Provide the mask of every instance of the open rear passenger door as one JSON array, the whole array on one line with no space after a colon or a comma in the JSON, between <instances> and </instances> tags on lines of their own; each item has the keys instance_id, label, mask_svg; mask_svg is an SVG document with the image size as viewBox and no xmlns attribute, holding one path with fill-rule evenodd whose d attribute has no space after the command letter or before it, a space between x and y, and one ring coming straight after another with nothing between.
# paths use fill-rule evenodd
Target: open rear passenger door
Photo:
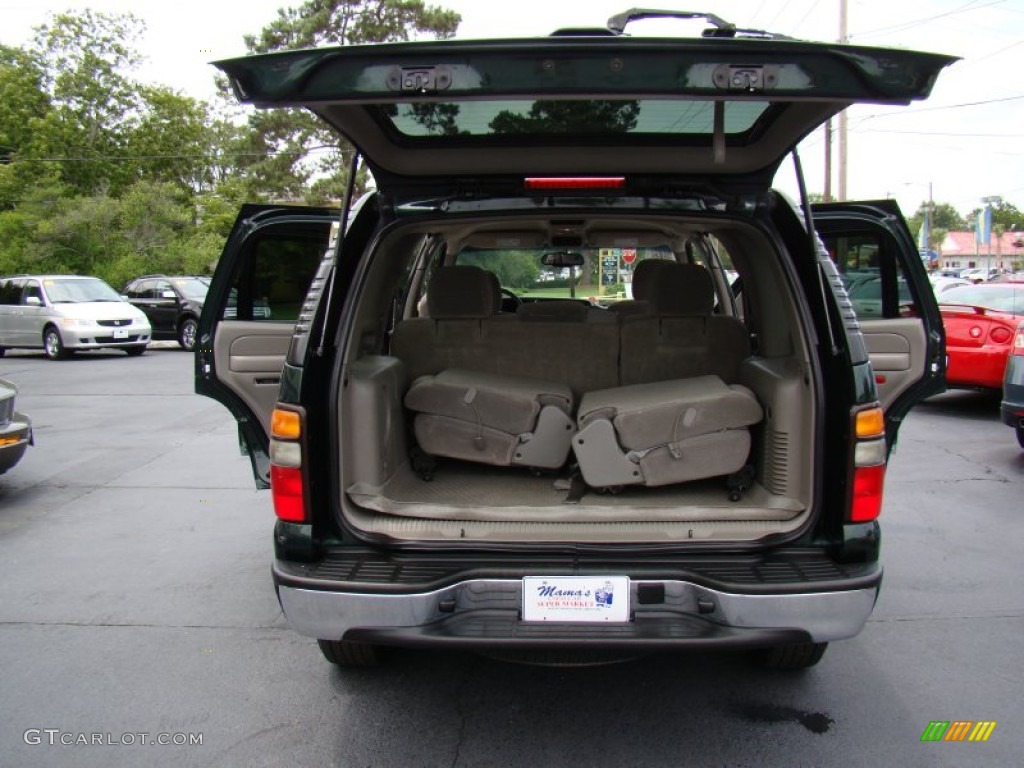
<instances>
[{"instance_id":1,"label":"open rear passenger door","mask_svg":"<svg viewBox=\"0 0 1024 768\"><path fill-rule=\"evenodd\" d=\"M201 316L196 349L196 392L213 398L225 405L238 420L240 447L251 456L257 486L267 487L269 473L267 455L270 416L278 398L282 372L297 322L313 278L320 272L329 272L333 262L333 251L329 249L332 227L339 219L338 209L253 205L243 206L218 264Z\"/></svg>"},{"instance_id":2,"label":"open rear passenger door","mask_svg":"<svg viewBox=\"0 0 1024 768\"><path fill-rule=\"evenodd\" d=\"M942 320L927 274L901 212L893 200L871 202L818 204L813 207L815 226L843 278L847 292L858 317L869 353L881 405L885 411L890 445L894 442L899 423L914 404L945 389L945 346Z\"/></svg>"}]
</instances>

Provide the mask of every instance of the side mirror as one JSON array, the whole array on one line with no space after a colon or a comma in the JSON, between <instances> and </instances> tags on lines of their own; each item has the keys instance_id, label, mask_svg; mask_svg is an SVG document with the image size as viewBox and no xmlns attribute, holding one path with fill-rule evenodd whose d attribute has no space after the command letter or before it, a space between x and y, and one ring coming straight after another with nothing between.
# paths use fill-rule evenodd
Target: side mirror
<instances>
[{"instance_id":1,"label":"side mirror","mask_svg":"<svg viewBox=\"0 0 1024 768\"><path fill-rule=\"evenodd\" d=\"M160 297L164 299L176 299L176 293L172 290L167 289L160 292Z\"/></svg>"},{"instance_id":2,"label":"side mirror","mask_svg":"<svg viewBox=\"0 0 1024 768\"><path fill-rule=\"evenodd\" d=\"M24 300L25 305L30 306L37 307L42 306L41 299L37 296L27 296Z\"/></svg>"}]
</instances>

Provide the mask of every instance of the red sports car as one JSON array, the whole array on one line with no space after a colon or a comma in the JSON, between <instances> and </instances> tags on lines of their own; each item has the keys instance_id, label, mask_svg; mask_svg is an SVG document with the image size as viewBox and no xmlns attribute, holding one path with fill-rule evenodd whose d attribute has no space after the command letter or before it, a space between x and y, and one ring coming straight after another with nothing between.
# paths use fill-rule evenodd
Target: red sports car
<instances>
[{"instance_id":1,"label":"red sports car","mask_svg":"<svg viewBox=\"0 0 1024 768\"><path fill-rule=\"evenodd\" d=\"M946 379L950 387L1001 389L1008 357L1018 324L1024 317L1024 282L999 282L953 288L939 295L940 307L944 322L948 360Z\"/></svg>"}]
</instances>

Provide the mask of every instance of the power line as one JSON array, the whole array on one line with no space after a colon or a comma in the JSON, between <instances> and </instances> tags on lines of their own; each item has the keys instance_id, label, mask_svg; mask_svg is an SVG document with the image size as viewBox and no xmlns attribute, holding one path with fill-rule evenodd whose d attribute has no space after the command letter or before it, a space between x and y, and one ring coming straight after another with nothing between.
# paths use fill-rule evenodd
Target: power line
<instances>
[{"instance_id":1,"label":"power line","mask_svg":"<svg viewBox=\"0 0 1024 768\"><path fill-rule=\"evenodd\" d=\"M908 29L925 22L935 21L939 19L969 11L973 11L1005 3L1006 0L995 0L980 6L976 5L979 0L973 0L965 5L948 12L898 24L849 35L850 38L860 38Z\"/></svg>"}]
</instances>

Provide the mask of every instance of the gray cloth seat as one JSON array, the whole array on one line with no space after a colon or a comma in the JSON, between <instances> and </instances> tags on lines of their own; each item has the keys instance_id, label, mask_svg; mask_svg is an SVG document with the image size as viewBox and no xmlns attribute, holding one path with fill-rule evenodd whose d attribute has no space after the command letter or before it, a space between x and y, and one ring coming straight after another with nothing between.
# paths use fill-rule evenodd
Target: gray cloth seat
<instances>
[{"instance_id":1,"label":"gray cloth seat","mask_svg":"<svg viewBox=\"0 0 1024 768\"><path fill-rule=\"evenodd\" d=\"M638 266L634 280L634 295L639 297L638 308L647 307L647 311L621 313L621 368L620 383L626 385L707 375L717 375L729 384L738 381L739 365L751 354L750 335L743 323L734 317L714 313L715 293L710 273L701 265L649 259Z\"/></svg>"},{"instance_id":2,"label":"gray cloth seat","mask_svg":"<svg viewBox=\"0 0 1024 768\"><path fill-rule=\"evenodd\" d=\"M581 400L577 420L580 429L572 439L573 449L585 481L593 487L632 485L660 486L738 472L747 461L751 444L749 427L762 419L763 412L752 391L740 385L728 385L717 376L709 375L691 378L625 386L586 393Z\"/></svg>"},{"instance_id":3,"label":"gray cloth seat","mask_svg":"<svg viewBox=\"0 0 1024 768\"><path fill-rule=\"evenodd\" d=\"M566 384L526 377L447 368L438 374L421 376L413 382L404 399L405 406L414 413L413 428L419 447L428 454L500 466L519 465L529 467L558 468L566 462L575 428L572 415L574 403L572 392Z\"/></svg>"}]
</instances>

